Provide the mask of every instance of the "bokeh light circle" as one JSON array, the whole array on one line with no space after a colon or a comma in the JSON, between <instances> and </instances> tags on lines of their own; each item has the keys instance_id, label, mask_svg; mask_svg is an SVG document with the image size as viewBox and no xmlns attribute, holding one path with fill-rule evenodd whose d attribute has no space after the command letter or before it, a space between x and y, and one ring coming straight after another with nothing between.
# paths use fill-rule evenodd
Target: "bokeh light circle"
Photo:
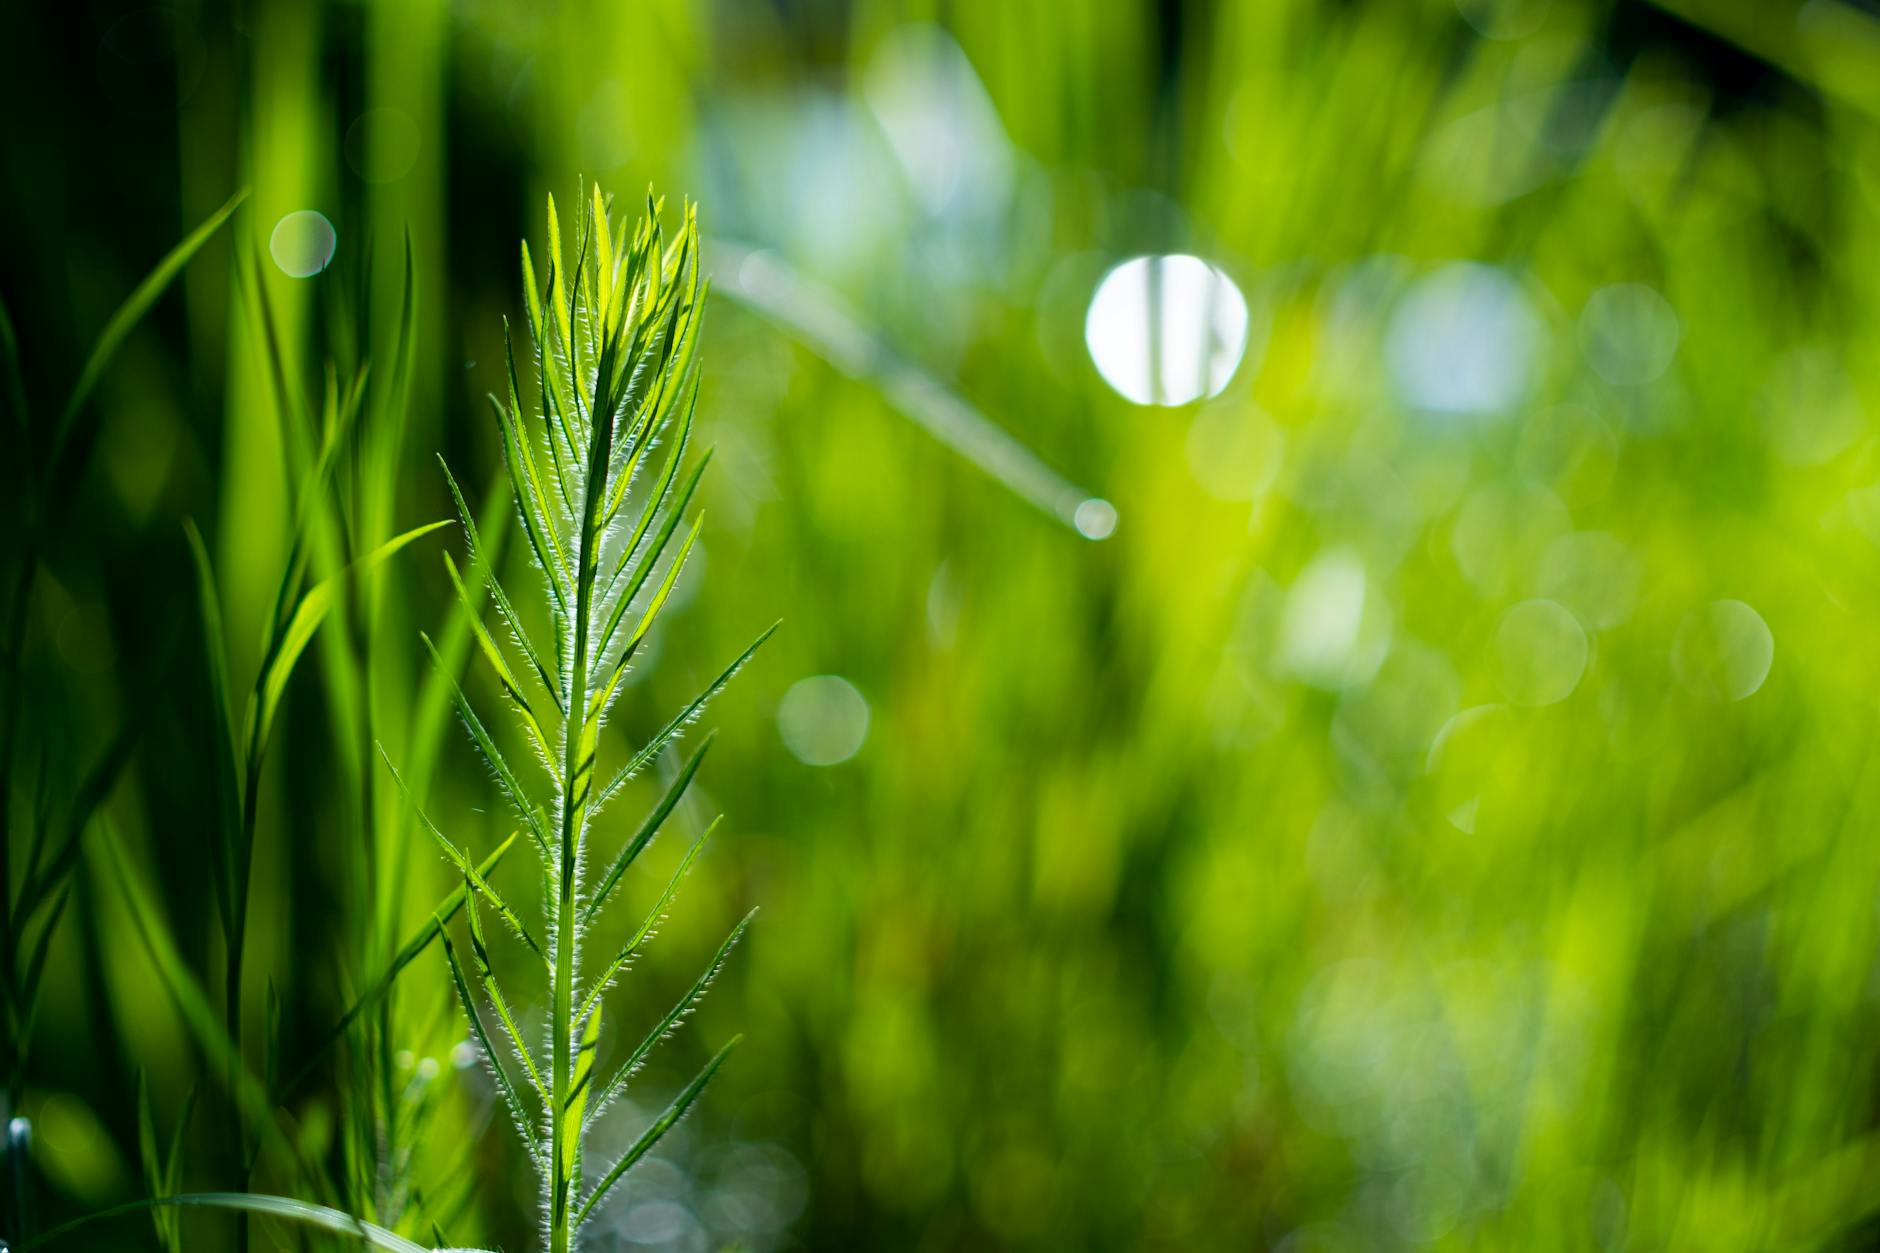
<instances>
[{"instance_id":1,"label":"bokeh light circle","mask_svg":"<svg viewBox=\"0 0 1880 1253\"><path fill-rule=\"evenodd\" d=\"M1714 601L1685 619L1672 648L1672 665L1680 680L1691 690L1710 699L1732 702L1745 699L1761 689L1773 664L1774 638L1764 619L1753 607L1739 600L1724 599Z\"/></svg>"},{"instance_id":2,"label":"bokeh light circle","mask_svg":"<svg viewBox=\"0 0 1880 1253\"><path fill-rule=\"evenodd\" d=\"M1090 497L1080 502L1075 508L1072 519L1075 529L1086 538L1095 541L1107 539L1113 534L1118 522L1118 512L1112 503L1099 497Z\"/></svg>"},{"instance_id":3,"label":"bokeh light circle","mask_svg":"<svg viewBox=\"0 0 1880 1253\"><path fill-rule=\"evenodd\" d=\"M316 210L301 210L287 214L278 221L270 237L270 254L278 267L290 277L305 278L319 274L328 266L336 250L337 238L331 222Z\"/></svg>"},{"instance_id":4,"label":"bokeh light circle","mask_svg":"<svg viewBox=\"0 0 1880 1253\"><path fill-rule=\"evenodd\" d=\"M1541 336L1541 327L1528 299L1514 279L1496 267L1470 262L1454 262L1419 280L1400 301L1391 319L1385 343L1389 369L1398 396L1411 407L1429 412L1484 419L1505 414L1527 395Z\"/></svg>"},{"instance_id":5,"label":"bokeh light circle","mask_svg":"<svg viewBox=\"0 0 1880 1253\"><path fill-rule=\"evenodd\" d=\"M813 766L832 766L851 759L862 747L868 734L870 715L868 702L849 680L836 675L817 675L798 680L786 692L777 710L778 729L786 746L800 761Z\"/></svg>"},{"instance_id":6,"label":"bokeh light circle","mask_svg":"<svg viewBox=\"0 0 1880 1253\"><path fill-rule=\"evenodd\" d=\"M1610 383L1634 387L1651 382L1665 373L1678 351L1682 328L1676 312L1660 293L1640 283L1621 283L1602 287L1591 293L1580 315L1579 332L1582 349L1591 368Z\"/></svg>"},{"instance_id":7,"label":"bokeh light circle","mask_svg":"<svg viewBox=\"0 0 1880 1253\"><path fill-rule=\"evenodd\" d=\"M1092 359L1105 381L1123 397L1139 405L1182 405L1220 393L1232 378L1245 353L1250 315L1243 293L1221 270L1192 255L1137 257L1112 268L1099 283L1087 311L1084 336Z\"/></svg>"},{"instance_id":8,"label":"bokeh light circle","mask_svg":"<svg viewBox=\"0 0 1880 1253\"><path fill-rule=\"evenodd\" d=\"M1565 700L1577 688L1588 662L1589 644L1583 627L1567 608L1552 600L1540 599L1518 603L1503 614L1496 631L1494 647L1497 677L1501 688L1512 703L1529 706L1546 706Z\"/></svg>"}]
</instances>

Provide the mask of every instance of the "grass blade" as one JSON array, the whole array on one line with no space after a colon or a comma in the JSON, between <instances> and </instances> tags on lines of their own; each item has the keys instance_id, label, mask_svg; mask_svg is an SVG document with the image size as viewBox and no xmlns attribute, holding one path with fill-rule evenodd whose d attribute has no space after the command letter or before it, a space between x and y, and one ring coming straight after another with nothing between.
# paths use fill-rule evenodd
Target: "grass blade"
<instances>
[{"instance_id":1,"label":"grass blade","mask_svg":"<svg viewBox=\"0 0 1880 1253\"><path fill-rule=\"evenodd\" d=\"M217 901L224 929L228 928L234 889L234 849L241 833L241 768L236 755L232 716L230 711L225 640L218 592L211 561L200 533L192 519L183 523L196 577L205 666L210 688L212 749L217 780L218 851L220 873L216 881Z\"/></svg>"},{"instance_id":2,"label":"grass blade","mask_svg":"<svg viewBox=\"0 0 1880 1253\"><path fill-rule=\"evenodd\" d=\"M265 746L279 701L295 665L329 610L339 589L350 575L361 575L377 567L410 543L448 524L442 520L414 528L385 542L372 552L308 590L301 598L269 662L257 683L258 706L253 716L257 718L251 745Z\"/></svg>"},{"instance_id":3,"label":"grass blade","mask_svg":"<svg viewBox=\"0 0 1880 1253\"><path fill-rule=\"evenodd\" d=\"M425 950L440 935L440 923L452 919L465 900L465 889L460 886L449 894L433 912L432 916L395 956L385 972L346 1012L308 1056L299 1069L272 1094L276 1104L291 1094L359 1016L383 997L403 970ZM521 832L512 832L477 868L480 876L486 877L493 872L513 846Z\"/></svg>"},{"instance_id":4,"label":"grass blade","mask_svg":"<svg viewBox=\"0 0 1880 1253\"><path fill-rule=\"evenodd\" d=\"M13 1253L27 1253L58 1241L72 1232L101 1221L149 1210L167 1207L209 1208L245 1212L284 1218L363 1240L370 1246L393 1253L432 1253L419 1245L378 1226L332 1208L300 1200L263 1194L226 1192L188 1194L130 1202L77 1218L13 1246Z\"/></svg>"}]
</instances>

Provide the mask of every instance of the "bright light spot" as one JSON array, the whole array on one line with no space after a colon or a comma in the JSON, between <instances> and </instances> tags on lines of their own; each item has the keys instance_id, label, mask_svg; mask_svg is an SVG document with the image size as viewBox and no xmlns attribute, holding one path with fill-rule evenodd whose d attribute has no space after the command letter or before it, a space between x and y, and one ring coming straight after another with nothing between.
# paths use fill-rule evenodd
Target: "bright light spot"
<instances>
[{"instance_id":1,"label":"bright light spot","mask_svg":"<svg viewBox=\"0 0 1880 1253\"><path fill-rule=\"evenodd\" d=\"M1648 383L1663 375L1675 357L1681 337L1680 322L1674 309L1658 292L1640 283L1622 283L1599 288L1590 296L1580 316L1579 333L1582 349L1593 370L1610 383L1632 386Z\"/></svg>"},{"instance_id":2,"label":"bright light spot","mask_svg":"<svg viewBox=\"0 0 1880 1253\"><path fill-rule=\"evenodd\" d=\"M336 232L326 217L314 210L302 210L286 214L276 225L270 239L270 252L277 266L290 277L306 278L322 272L330 262L336 249Z\"/></svg>"},{"instance_id":3,"label":"bright light spot","mask_svg":"<svg viewBox=\"0 0 1880 1253\"><path fill-rule=\"evenodd\" d=\"M1208 494L1222 500L1251 502L1270 489L1282 466L1286 444L1285 433L1257 406L1225 403L1200 409L1191 424L1186 443L1186 454L1191 474Z\"/></svg>"},{"instance_id":4,"label":"bright light spot","mask_svg":"<svg viewBox=\"0 0 1880 1253\"><path fill-rule=\"evenodd\" d=\"M1219 269L1192 255L1133 258L1111 269L1100 282L1088 308L1084 335L1092 358L1106 382L1127 399L1140 405L1180 405L1220 393L1229 383L1245 352L1249 322L1248 306L1238 287Z\"/></svg>"},{"instance_id":5,"label":"bright light spot","mask_svg":"<svg viewBox=\"0 0 1880 1253\"><path fill-rule=\"evenodd\" d=\"M1118 522L1118 513L1114 506L1105 499L1091 497L1079 503L1073 513L1073 524L1080 534L1094 541L1106 539L1113 533Z\"/></svg>"},{"instance_id":6,"label":"bright light spot","mask_svg":"<svg viewBox=\"0 0 1880 1253\"><path fill-rule=\"evenodd\" d=\"M1713 699L1736 702L1752 695L1764 684L1773 662L1773 635L1764 620L1752 607L1738 600L1716 600L1685 619L1672 649L1672 666L1681 680L1694 692Z\"/></svg>"},{"instance_id":7,"label":"bright light spot","mask_svg":"<svg viewBox=\"0 0 1880 1253\"><path fill-rule=\"evenodd\" d=\"M869 723L869 705L860 692L848 680L836 675L818 675L799 680L788 689L776 711L780 735L789 749L800 761L813 766L833 766L854 757L866 740Z\"/></svg>"},{"instance_id":8,"label":"bright light spot","mask_svg":"<svg viewBox=\"0 0 1880 1253\"><path fill-rule=\"evenodd\" d=\"M1527 391L1542 330L1529 302L1514 280L1497 268L1470 262L1453 263L1418 281L1399 304L1390 322L1386 347L1389 367L1398 395L1413 408L1479 418L1499 416L1516 405Z\"/></svg>"},{"instance_id":9,"label":"bright light spot","mask_svg":"<svg viewBox=\"0 0 1880 1253\"><path fill-rule=\"evenodd\" d=\"M349 128L343 144L348 165L365 181L377 184L394 182L406 175L416 165L421 141L419 127L408 114L394 108L374 108L362 113Z\"/></svg>"},{"instance_id":10,"label":"bright light spot","mask_svg":"<svg viewBox=\"0 0 1880 1253\"><path fill-rule=\"evenodd\" d=\"M1380 665L1389 642L1389 629L1377 607L1368 615L1367 577L1359 557L1349 549L1339 548L1319 554L1298 576L1288 594L1279 630L1277 657L1279 667L1316 687L1338 689L1367 681Z\"/></svg>"},{"instance_id":11,"label":"bright light spot","mask_svg":"<svg viewBox=\"0 0 1880 1253\"><path fill-rule=\"evenodd\" d=\"M1495 637L1495 656L1499 684L1510 700L1521 705L1546 706L1566 699L1578 685L1587 664L1589 648L1586 633L1568 609L1552 600L1530 600L1512 607L1502 616Z\"/></svg>"}]
</instances>

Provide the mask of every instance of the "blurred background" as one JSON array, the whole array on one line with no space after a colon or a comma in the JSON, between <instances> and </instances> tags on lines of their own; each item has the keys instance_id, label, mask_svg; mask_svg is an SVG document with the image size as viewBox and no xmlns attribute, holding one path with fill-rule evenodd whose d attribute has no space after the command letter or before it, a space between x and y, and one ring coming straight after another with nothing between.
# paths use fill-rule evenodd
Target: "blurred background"
<instances>
[{"instance_id":1,"label":"blurred background","mask_svg":"<svg viewBox=\"0 0 1880 1253\"><path fill-rule=\"evenodd\" d=\"M653 948L610 1001L610 1022L656 1019L751 904L764 911L698 1014L632 1087L619 1145L734 1031L749 1037L696 1110L607 1204L595 1249L1868 1249L1880 1238L1880 774L1875 771L1880 595L1880 8L1863 0L1144 0L715 0L173 4L11 4L0 17L4 298L24 368L4 472L12 679L7 858L18 889L44 830L79 819L69 903L9 922L10 990L47 938L32 1035L10 1016L9 1111L33 1122L31 1191L41 1225L148 1193L138 1075L160 1144L181 1121L178 1187L230 1184L227 1058L180 987L226 1015L226 949L209 858L216 755L185 517L202 529L216 571L237 718L290 545L298 420L361 375L360 535L450 516L439 452L492 520L506 507L486 393L502 388L502 321L522 316L517 240L542 253L544 195L695 198L715 285L705 338L703 540L602 752L620 761L773 619L785 625L707 715L719 738L696 787L629 887L649 902L704 823L728 815ZM340 1206L428 1243L533 1248L534 1183L472 1054L435 944L328 1055L316 1047L454 883L369 745L379 741L453 837L483 856L512 828L417 639L427 631L489 709L438 551L463 552L455 530L413 544L337 610L290 684L262 778L239 1017L247 1065L279 1099L298 1167L265 1156L252 1185ZM100 375L58 474L49 432L103 324L141 276L240 187L252 189ZM73 1238L92 1247L158 1248L141 1214ZM227 1217L188 1215L183 1248L234 1247ZM125 763L92 811L85 781L129 726ZM260 1220L255 1248L325 1247L314 1233ZM417 334L393 384L408 247ZM633 802L649 804L696 740L671 750ZM524 545L509 544L508 586L531 587ZM532 903L521 857L494 879Z\"/></svg>"}]
</instances>

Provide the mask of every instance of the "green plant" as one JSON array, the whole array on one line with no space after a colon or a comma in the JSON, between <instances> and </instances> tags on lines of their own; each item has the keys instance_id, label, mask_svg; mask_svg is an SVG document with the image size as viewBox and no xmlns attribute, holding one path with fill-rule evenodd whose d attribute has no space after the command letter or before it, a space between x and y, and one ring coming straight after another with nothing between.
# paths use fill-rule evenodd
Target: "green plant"
<instances>
[{"instance_id":1,"label":"green plant","mask_svg":"<svg viewBox=\"0 0 1880 1253\"><path fill-rule=\"evenodd\" d=\"M697 519L667 557L710 454L682 477L699 391L698 339L704 299L695 208L687 207L680 229L668 243L653 199L629 237L595 187L583 210L573 266L565 266L554 200L548 199L548 266L541 286L526 242L521 258L537 377L533 415L509 347L507 398L491 397L522 529L541 576L554 649L542 649L487 561L471 510L446 466L473 563L481 567L513 648L503 649L476 615L454 561L444 558L486 660L552 793L540 805L459 688L454 693L461 717L543 861L545 934L540 939L429 818L420 818L466 881L470 966L445 934L445 953L472 1030L542 1184L541 1218L550 1253L567 1253L598 1203L690 1107L737 1041L725 1044L620 1159L583 1193L583 1150L589 1131L657 1044L694 1008L751 919L739 921L691 988L604 1080L597 1070L604 993L650 937L711 831L700 836L645 919L596 974L584 974L581 958L592 925L691 783L710 741L701 746L591 886L583 881L593 825L616 792L678 737L770 634L768 630L609 777L597 786L601 729L631 666L678 580L700 531ZM494 973L478 905L492 910L545 973L550 1008L546 1059L526 1038ZM667 446L658 472L647 470L661 443Z\"/></svg>"}]
</instances>

